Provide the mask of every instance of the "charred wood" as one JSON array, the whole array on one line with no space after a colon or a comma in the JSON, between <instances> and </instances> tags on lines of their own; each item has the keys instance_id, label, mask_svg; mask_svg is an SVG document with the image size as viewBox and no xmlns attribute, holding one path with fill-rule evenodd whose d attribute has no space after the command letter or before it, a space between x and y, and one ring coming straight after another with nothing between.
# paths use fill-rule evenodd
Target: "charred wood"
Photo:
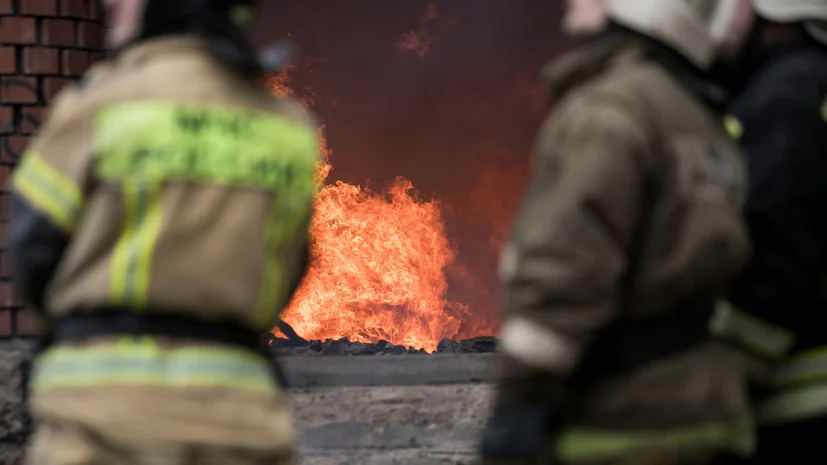
<instances>
[{"instance_id":1,"label":"charred wood","mask_svg":"<svg viewBox=\"0 0 827 465\"><path fill-rule=\"evenodd\" d=\"M305 341L301 344L295 339L280 338L270 334L265 334L262 341L273 355L282 356L323 356L327 355L350 356L416 355L429 355L425 350L393 344L385 340L374 343L353 342L345 338L336 340L330 339L323 341L317 340ZM435 352L444 354L496 352L496 338L489 336L481 336L473 338L457 341L446 339L440 341ZM288 333L282 330L285 335Z\"/></svg>"}]
</instances>

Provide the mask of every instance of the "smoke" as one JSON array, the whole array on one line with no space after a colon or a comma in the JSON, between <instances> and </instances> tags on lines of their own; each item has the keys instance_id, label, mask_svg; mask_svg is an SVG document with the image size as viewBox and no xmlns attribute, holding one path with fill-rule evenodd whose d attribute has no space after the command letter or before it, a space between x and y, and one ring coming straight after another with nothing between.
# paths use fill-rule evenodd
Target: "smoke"
<instances>
[{"instance_id":1,"label":"smoke","mask_svg":"<svg viewBox=\"0 0 827 465\"><path fill-rule=\"evenodd\" d=\"M474 325L496 320L495 273L497 254L528 177L528 158L537 128L548 108L544 91L536 78L541 65L565 47L558 30L560 3L531 0L348 0L277 0L265 5L255 32L255 41L264 45L291 34L304 57L290 76L297 93L315 101L314 109L325 124L334 167L328 182L339 180L380 189L399 175L411 180L424 197L438 197L443 203L450 238L456 243L458 259L450 274L452 296L469 305L477 316Z\"/></svg>"}]
</instances>

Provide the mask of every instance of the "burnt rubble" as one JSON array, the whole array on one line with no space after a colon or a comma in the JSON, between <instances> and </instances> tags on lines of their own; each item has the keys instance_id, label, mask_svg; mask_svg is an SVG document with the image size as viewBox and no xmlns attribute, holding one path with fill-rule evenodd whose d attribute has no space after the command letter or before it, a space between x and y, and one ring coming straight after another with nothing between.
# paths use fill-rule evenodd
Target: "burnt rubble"
<instances>
[{"instance_id":1,"label":"burnt rubble","mask_svg":"<svg viewBox=\"0 0 827 465\"><path fill-rule=\"evenodd\" d=\"M265 334L262 338L262 343L276 356L321 356L326 355L349 356L415 355L429 355L424 349L418 349L393 344L387 341L379 341L375 343L352 342L345 338L335 340L329 339L324 341L316 340L307 341L297 336L287 339L277 337L271 334ZM496 348L496 338L489 336L482 336L469 339L454 341L447 339L440 341L435 352L439 354L464 353L479 353L494 352Z\"/></svg>"}]
</instances>

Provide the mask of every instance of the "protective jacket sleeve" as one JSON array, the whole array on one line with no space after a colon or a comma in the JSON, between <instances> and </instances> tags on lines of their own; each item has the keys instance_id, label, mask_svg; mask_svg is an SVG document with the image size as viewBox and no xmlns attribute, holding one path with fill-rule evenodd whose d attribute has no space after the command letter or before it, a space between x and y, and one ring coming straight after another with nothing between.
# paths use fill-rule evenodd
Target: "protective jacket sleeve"
<instances>
[{"instance_id":1,"label":"protective jacket sleeve","mask_svg":"<svg viewBox=\"0 0 827 465\"><path fill-rule=\"evenodd\" d=\"M70 241L84 206L84 193L88 187L89 177L87 172L91 155L91 118L85 117L83 107L77 100L76 89L67 89L58 97L47 122L40 128L40 132L20 159L12 178L9 244L10 264L15 290L24 302L42 312L47 287Z\"/></svg>"},{"instance_id":2,"label":"protective jacket sleeve","mask_svg":"<svg viewBox=\"0 0 827 465\"><path fill-rule=\"evenodd\" d=\"M751 183L745 214L754 245L754 253L750 264L732 289L730 300L737 306L757 316L806 336L813 311L824 306L824 264L827 259L827 223L824 218L825 201L827 197L827 126L823 117L824 91L803 79L808 74L803 62L799 67L781 68L760 78L743 93L733 108L733 113L741 122L744 129L741 141L747 155ZM820 334L814 334L816 339L823 338Z\"/></svg>"},{"instance_id":3,"label":"protective jacket sleeve","mask_svg":"<svg viewBox=\"0 0 827 465\"><path fill-rule=\"evenodd\" d=\"M11 217L9 231L10 264L15 290L24 302L36 309L42 309L46 287L59 263L70 238L69 234L52 223L47 215L38 210L36 206L28 201L21 193L14 191L11 195Z\"/></svg>"},{"instance_id":4,"label":"protective jacket sleeve","mask_svg":"<svg viewBox=\"0 0 827 465\"><path fill-rule=\"evenodd\" d=\"M535 148L534 175L501 258L500 269L505 317L501 333L502 375L496 402L500 410L512 405L529 405L545 410L552 418L565 402L565 380L577 370L595 336L618 315L623 280L629 265L629 250L638 231L643 208L651 138L644 132L646 127L622 101L597 95L570 99L545 123Z\"/></svg>"}]
</instances>

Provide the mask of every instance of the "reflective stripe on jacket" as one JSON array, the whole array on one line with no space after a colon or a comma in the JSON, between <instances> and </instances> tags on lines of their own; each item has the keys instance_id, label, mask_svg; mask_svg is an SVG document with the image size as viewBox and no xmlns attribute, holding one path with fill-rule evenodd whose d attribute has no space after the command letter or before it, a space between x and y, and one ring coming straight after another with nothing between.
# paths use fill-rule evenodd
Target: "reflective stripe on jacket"
<instances>
[{"instance_id":1,"label":"reflective stripe on jacket","mask_svg":"<svg viewBox=\"0 0 827 465\"><path fill-rule=\"evenodd\" d=\"M644 450L649 454L657 453L658 450L682 450L680 451L727 449L731 450L752 451L755 445L755 433L752 419L746 416L742 421L726 423L712 423L666 431L638 432L601 431L585 429L567 429L559 437L556 443L557 457L565 463L592 462L620 456L633 456L635 451Z\"/></svg>"},{"instance_id":2,"label":"reflective stripe on jacket","mask_svg":"<svg viewBox=\"0 0 827 465\"><path fill-rule=\"evenodd\" d=\"M795 337L793 333L786 329L753 316L735 307L727 301L720 301L710 322L710 332L719 338L732 340L761 356L773 359L779 359L787 355L795 342Z\"/></svg>"},{"instance_id":3,"label":"reflective stripe on jacket","mask_svg":"<svg viewBox=\"0 0 827 465\"><path fill-rule=\"evenodd\" d=\"M36 362L31 384L35 392L56 388L85 387L98 387L124 385L138 385L188 388L193 387L225 387L273 393L278 388L268 361L261 356L240 348L217 346L164 347L151 337L134 338L125 337L115 342L94 344L90 346L57 346L46 351Z\"/></svg>"},{"instance_id":4,"label":"reflective stripe on jacket","mask_svg":"<svg viewBox=\"0 0 827 465\"><path fill-rule=\"evenodd\" d=\"M757 419L762 424L772 424L792 422L816 416L827 415L827 347L819 347L792 356L779 367L772 378L770 386L771 394L759 403L757 413Z\"/></svg>"}]
</instances>

